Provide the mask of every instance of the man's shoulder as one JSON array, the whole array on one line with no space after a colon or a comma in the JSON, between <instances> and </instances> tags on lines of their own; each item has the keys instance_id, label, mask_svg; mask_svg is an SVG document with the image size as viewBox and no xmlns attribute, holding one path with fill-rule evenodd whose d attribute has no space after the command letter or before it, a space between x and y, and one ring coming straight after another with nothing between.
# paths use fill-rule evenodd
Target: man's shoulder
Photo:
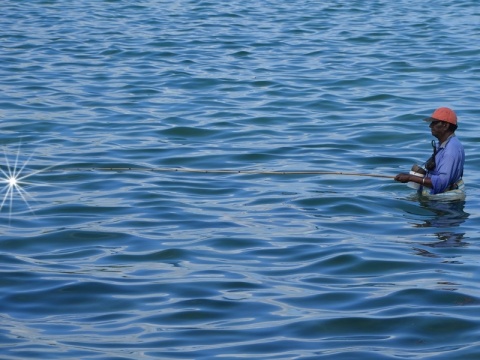
<instances>
[{"instance_id":1,"label":"man's shoulder","mask_svg":"<svg viewBox=\"0 0 480 360\"><path fill-rule=\"evenodd\" d=\"M457 146L462 146L462 145L458 137L454 134L451 138L449 142L450 143Z\"/></svg>"},{"instance_id":2,"label":"man's shoulder","mask_svg":"<svg viewBox=\"0 0 480 360\"><path fill-rule=\"evenodd\" d=\"M456 135L452 136L446 146L446 150L454 151L461 150L463 151L463 146L462 144Z\"/></svg>"}]
</instances>

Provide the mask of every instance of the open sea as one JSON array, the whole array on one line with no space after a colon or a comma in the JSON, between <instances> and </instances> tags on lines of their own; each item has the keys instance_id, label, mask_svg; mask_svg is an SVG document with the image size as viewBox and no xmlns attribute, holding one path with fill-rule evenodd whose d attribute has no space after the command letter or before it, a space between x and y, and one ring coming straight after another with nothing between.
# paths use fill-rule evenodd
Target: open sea
<instances>
[{"instance_id":1,"label":"open sea","mask_svg":"<svg viewBox=\"0 0 480 360\"><path fill-rule=\"evenodd\" d=\"M476 0L330 0L256 1L197 0L1 0L0 9L0 359L111 359L266 359L385 360L389 359L480 360L480 67L480 3ZM421 200L410 187L387 178L424 162L431 154L431 134L425 119L440 105L455 109L460 120L457 135L465 147L466 201L442 202ZM311 174L316 171L358 174Z\"/></svg>"}]
</instances>

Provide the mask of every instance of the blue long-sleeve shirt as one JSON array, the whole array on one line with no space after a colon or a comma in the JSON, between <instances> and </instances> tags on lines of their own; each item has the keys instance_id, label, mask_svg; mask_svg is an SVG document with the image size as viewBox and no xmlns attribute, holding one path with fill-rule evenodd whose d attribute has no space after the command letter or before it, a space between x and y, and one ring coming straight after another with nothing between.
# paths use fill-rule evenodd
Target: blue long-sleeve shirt
<instances>
[{"instance_id":1,"label":"blue long-sleeve shirt","mask_svg":"<svg viewBox=\"0 0 480 360\"><path fill-rule=\"evenodd\" d=\"M427 177L430 177L432 182L432 187L430 191L431 194L436 194L441 193L449 189L450 186L462 178L464 166L465 158L464 148L456 136L454 134L442 144L437 143L437 152L435 158L436 166L434 170L427 173Z\"/></svg>"}]
</instances>

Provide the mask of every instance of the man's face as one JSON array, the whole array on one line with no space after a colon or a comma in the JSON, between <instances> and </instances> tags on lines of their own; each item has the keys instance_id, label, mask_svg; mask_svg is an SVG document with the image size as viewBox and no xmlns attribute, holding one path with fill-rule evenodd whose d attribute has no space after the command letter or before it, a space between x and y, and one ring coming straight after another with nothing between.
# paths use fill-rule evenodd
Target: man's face
<instances>
[{"instance_id":1,"label":"man's face","mask_svg":"<svg viewBox=\"0 0 480 360\"><path fill-rule=\"evenodd\" d=\"M431 130L432 135L437 138L438 138L444 133L446 129L448 124L444 122L440 121L432 121L429 126Z\"/></svg>"}]
</instances>

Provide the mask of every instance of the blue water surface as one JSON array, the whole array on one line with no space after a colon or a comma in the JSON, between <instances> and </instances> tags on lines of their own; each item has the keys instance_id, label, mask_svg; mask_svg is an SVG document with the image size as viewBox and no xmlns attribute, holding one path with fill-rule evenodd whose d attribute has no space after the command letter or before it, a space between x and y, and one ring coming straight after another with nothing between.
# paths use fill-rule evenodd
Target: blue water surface
<instances>
[{"instance_id":1,"label":"blue water surface","mask_svg":"<svg viewBox=\"0 0 480 360\"><path fill-rule=\"evenodd\" d=\"M336 1L81 0L3 0L0 10L0 139L5 156L1 156L0 267L0 359L450 359L480 359L479 215L480 171L478 108L480 73L480 8L475 0L406 1ZM430 157L432 136L424 119L440 106L453 107L460 118L457 133L466 150L465 182L468 190L465 201L443 202L420 200L411 188L387 178L362 174L393 176ZM295 171L361 174L276 174ZM214 172L226 169L255 173ZM17 186L7 181L16 175Z\"/></svg>"}]
</instances>

